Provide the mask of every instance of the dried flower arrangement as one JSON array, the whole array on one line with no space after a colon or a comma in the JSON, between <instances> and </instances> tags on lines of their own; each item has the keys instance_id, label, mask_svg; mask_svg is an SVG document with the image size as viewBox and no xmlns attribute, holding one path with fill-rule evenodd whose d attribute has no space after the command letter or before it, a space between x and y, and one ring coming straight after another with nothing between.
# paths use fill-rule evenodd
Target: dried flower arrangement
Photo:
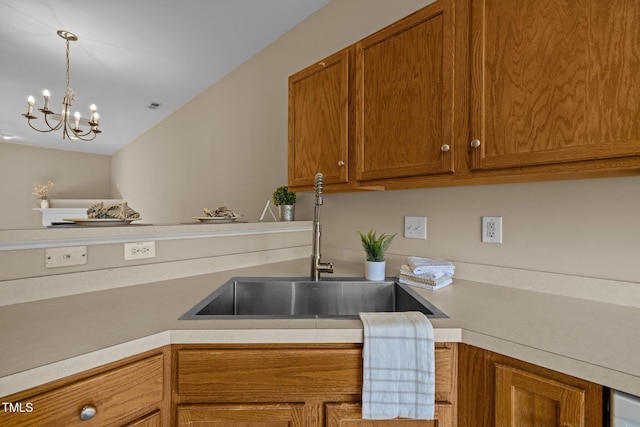
<instances>
[{"instance_id":1,"label":"dried flower arrangement","mask_svg":"<svg viewBox=\"0 0 640 427\"><path fill-rule=\"evenodd\" d=\"M42 200L46 200L48 194L51 189L55 184L51 181L47 181L49 182L45 185L44 185L37 183L35 184L33 189L32 194L36 196L40 199Z\"/></svg>"}]
</instances>

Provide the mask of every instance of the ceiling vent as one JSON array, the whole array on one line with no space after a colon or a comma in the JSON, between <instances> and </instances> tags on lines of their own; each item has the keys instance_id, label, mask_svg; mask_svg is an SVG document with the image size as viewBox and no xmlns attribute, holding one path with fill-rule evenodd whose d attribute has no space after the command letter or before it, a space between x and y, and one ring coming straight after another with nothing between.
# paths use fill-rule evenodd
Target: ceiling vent
<instances>
[{"instance_id":1,"label":"ceiling vent","mask_svg":"<svg viewBox=\"0 0 640 427\"><path fill-rule=\"evenodd\" d=\"M155 110L161 107L162 105L162 104L158 102L153 101L146 107L149 109Z\"/></svg>"}]
</instances>

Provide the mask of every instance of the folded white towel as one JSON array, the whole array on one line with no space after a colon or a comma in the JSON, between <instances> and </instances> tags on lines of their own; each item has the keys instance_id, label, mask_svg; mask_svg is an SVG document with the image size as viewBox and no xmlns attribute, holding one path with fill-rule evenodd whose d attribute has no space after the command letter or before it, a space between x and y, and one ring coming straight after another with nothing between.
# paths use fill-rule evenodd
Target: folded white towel
<instances>
[{"instance_id":1,"label":"folded white towel","mask_svg":"<svg viewBox=\"0 0 640 427\"><path fill-rule=\"evenodd\" d=\"M424 289L434 291L440 289L449 285L453 282L452 278L448 275L437 280L436 284L428 284L401 277L399 278L399 282L405 284L412 286L418 287Z\"/></svg>"},{"instance_id":2,"label":"folded white towel","mask_svg":"<svg viewBox=\"0 0 640 427\"><path fill-rule=\"evenodd\" d=\"M359 313L364 326L362 415L363 419L392 419L398 417L417 419L433 419L435 408L435 371L434 338L432 325L425 315L419 312L404 312L396 313L381 312L377 313Z\"/></svg>"},{"instance_id":3,"label":"folded white towel","mask_svg":"<svg viewBox=\"0 0 640 427\"><path fill-rule=\"evenodd\" d=\"M414 274L421 274L441 272L453 276L455 267L452 263L446 260L434 258L408 257L408 263Z\"/></svg>"},{"instance_id":4,"label":"folded white towel","mask_svg":"<svg viewBox=\"0 0 640 427\"><path fill-rule=\"evenodd\" d=\"M451 278L451 275L443 272L438 272L418 274L414 274L410 266L406 265L402 265L400 268L399 278L408 278L419 282L423 282L429 284L436 284L440 280L444 278Z\"/></svg>"}]
</instances>

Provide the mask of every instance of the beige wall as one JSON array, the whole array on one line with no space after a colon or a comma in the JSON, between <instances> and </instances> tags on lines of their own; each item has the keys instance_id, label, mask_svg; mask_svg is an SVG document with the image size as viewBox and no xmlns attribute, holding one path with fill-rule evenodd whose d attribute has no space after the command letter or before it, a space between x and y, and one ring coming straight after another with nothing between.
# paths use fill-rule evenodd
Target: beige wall
<instances>
[{"instance_id":1,"label":"beige wall","mask_svg":"<svg viewBox=\"0 0 640 427\"><path fill-rule=\"evenodd\" d=\"M225 204L247 213L248 219L255 219L273 188L286 182L287 146L287 76L429 3L423 0L335 0L196 98L156 127L113 156L113 195L119 194L139 208L144 218L154 222L182 222L200 214L202 207ZM391 249L394 254L438 256L458 261L638 282L640 278L639 250L640 232L640 178L575 181L327 195L323 209L323 245L338 248L360 248L355 229L365 230L372 226L382 231L401 234L403 215L424 215L428 217L428 239L424 241L397 238ZM504 245L480 244L480 219L481 215L504 216ZM311 218L310 194L302 195L297 211L298 219Z\"/></svg>"},{"instance_id":2,"label":"beige wall","mask_svg":"<svg viewBox=\"0 0 640 427\"><path fill-rule=\"evenodd\" d=\"M138 210L144 219L155 223L184 222L202 214L202 208L226 205L244 213L249 220L256 220L266 201L277 186L287 184L287 77L303 67L346 46L431 2L430 1L404 0L335 0L194 99L177 112L115 154L112 160L113 194L118 194ZM302 196L297 218L310 219L309 209L304 209L306 196Z\"/></svg>"},{"instance_id":3,"label":"beige wall","mask_svg":"<svg viewBox=\"0 0 640 427\"><path fill-rule=\"evenodd\" d=\"M43 227L40 213L31 209L39 206L39 202L32 194L33 185L37 182L45 185L50 179L55 185L49 194L50 199L89 199L110 198L111 158L108 156L26 146L10 143L0 143L0 229L10 229Z\"/></svg>"}]
</instances>

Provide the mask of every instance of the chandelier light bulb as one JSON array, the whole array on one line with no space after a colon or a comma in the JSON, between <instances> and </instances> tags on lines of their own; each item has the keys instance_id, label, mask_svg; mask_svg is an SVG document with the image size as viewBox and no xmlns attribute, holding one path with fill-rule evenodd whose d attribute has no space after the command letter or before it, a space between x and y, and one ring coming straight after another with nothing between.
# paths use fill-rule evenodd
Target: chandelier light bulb
<instances>
[{"instance_id":1,"label":"chandelier light bulb","mask_svg":"<svg viewBox=\"0 0 640 427\"><path fill-rule=\"evenodd\" d=\"M44 103L43 110L48 110L50 95L50 93L46 88L43 92Z\"/></svg>"},{"instance_id":2,"label":"chandelier light bulb","mask_svg":"<svg viewBox=\"0 0 640 427\"><path fill-rule=\"evenodd\" d=\"M77 110L74 115L75 121L75 129L79 129L81 115L80 114Z\"/></svg>"},{"instance_id":3,"label":"chandelier light bulb","mask_svg":"<svg viewBox=\"0 0 640 427\"><path fill-rule=\"evenodd\" d=\"M28 109L27 116L32 116L33 109L34 103L35 105L35 100L33 96L29 96L27 100L28 102Z\"/></svg>"},{"instance_id":4,"label":"chandelier light bulb","mask_svg":"<svg viewBox=\"0 0 640 427\"><path fill-rule=\"evenodd\" d=\"M90 121L91 123L95 123L97 122L96 118L97 112L96 114L97 108L95 104L91 104L90 107Z\"/></svg>"}]
</instances>

